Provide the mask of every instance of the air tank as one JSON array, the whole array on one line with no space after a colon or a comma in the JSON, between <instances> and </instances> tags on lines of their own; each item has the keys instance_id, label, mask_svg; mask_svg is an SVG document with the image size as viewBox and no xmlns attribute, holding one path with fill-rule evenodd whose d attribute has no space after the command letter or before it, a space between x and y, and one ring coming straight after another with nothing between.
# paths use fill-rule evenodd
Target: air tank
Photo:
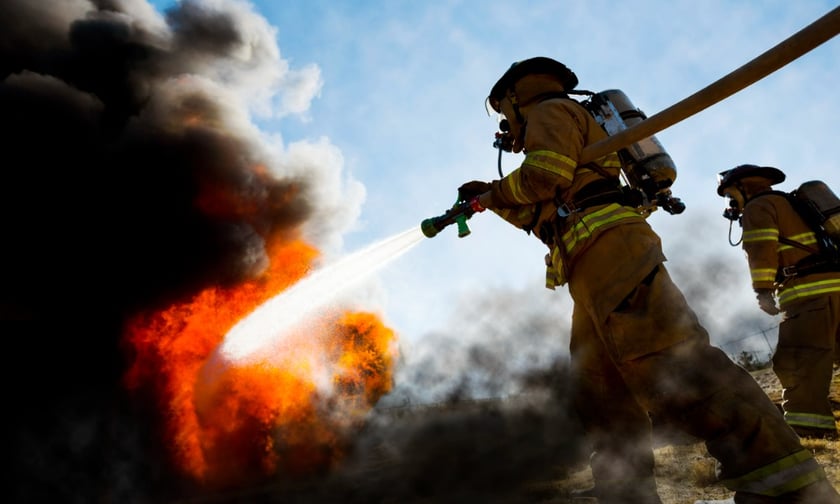
<instances>
[{"instance_id":1,"label":"air tank","mask_svg":"<svg viewBox=\"0 0 840 504\"><path fill-rule=\"evenodd\" d=\"M840 200L824 182L817 180L801 183L796 192L798 197L803 199L815 210L821 221L820 223L830 236L836 241L840 242Z\"/></svg>"},{"instance_id":2,"label":"air tank","mask_svg":"<svg viewBox=\"0 0 840 504\"><path fill-rule=\"evenodd\" d=\"M631 186L643 189L651 197L672 185L676 178L676 167L672 159L655 136L650 136L621 149L618 154L622 159L625 174ZM633 105L625 93L617 89L610 89L594 94L585 104L591 113L608 134L612 136L641 122L646 119L645 114Z\"/></svg>"}]
</instances>

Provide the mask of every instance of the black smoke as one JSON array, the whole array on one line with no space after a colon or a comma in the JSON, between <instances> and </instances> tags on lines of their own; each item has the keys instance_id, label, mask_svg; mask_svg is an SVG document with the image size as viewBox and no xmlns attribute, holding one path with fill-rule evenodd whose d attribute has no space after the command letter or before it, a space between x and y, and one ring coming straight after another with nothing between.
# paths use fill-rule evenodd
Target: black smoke
<instances>
[{"instance_id":1,"label":"black smoke","mask_svg":"<svg viewBox=\"0 0 840 504\"><path fill-rule=\"evenodd\" d=\"M568 404L568 372L560 355L566 346L568 316L553 305L535 314L521 313L517 292L475 306L431 354L413 353L399 375L391 405L377 410L351 450L346 466L311 480L274 483L215 495L173 476L149 419L161 413L125 395L120 380L132 357L119 340L127 317L183 299L207 287L231 285L254 276L266 265L266 241L297 238L313 225L325 206L318 167L284 167L266 150L243 107L243 94L260 98L262 81L290 87L300 79L291 79L262 21L242 3L184 0L162 17L143 0L3 0L0 4L0 134L1 142L0 221L4 239L0 252L0 307L6 358L4 407L11 437L5 445L11 454L11 502L508 502L540 500L522 491L524 482L549 480L580 461L585 450ZM403 400L419 397L425 391L444 406L404 407ZM472 401L476 394L489 398L518 393L524 404ZM471 340L441 359L447 337L465 339Z\"/></svg>"},{"instance_id":2,"label":"black smoke","mask_svg":"<svg viewBox=\"0 0 840 504\"><path fill-rule=\"evenodd\" d=\"M521 375L523 392L515 398L474 400L463 397L453 398L443 403L397 407L377 407L372 411L341 464L329 473L291 480L278 478L245 488L212 492L196 492L183 502L210 504L248 503L255 504L282 502L291 504L450 503L479 502L491 504L509 504L551 502L568 495L569 490L557 487L557 480L584 469L589 451L581 426L570 412L571 381L567 362L561 359L544 369Z\"/></svg>"},{"instance_id":3,"label":"black smoke","mask_svg":"<svg viewBox=\"0 0 840 504\"><path fill-rule=\"evenodd\" d=\"M243 2L184 0L162 16L143 0L6 0L0 3L0 134L2 138L0 221L5 239L0 251L0 308L5 346L6 419L10 422L11 489L5 493L14 502L325 502L360 502L495 498L521 494L522 481L551 476L550 472L580 458L580 437L569 419L564 386L548 387L549 377L567 372L562 365L550 372L551 354L511 375L497 352L474 347L466 364L482 377L479 382L461 381L448 396L447 409L378 409L352 446L345 465L311 480L279 477L264 484L218 492L178 477L158 441L155 402L126 394L121 380L133 357L120 341L125 321L136 314L160 309L209 287L230 285L255 277L267 263L267 241L295 239L315 228L321 235L339 231L342 223L324 223L323 215L352 216L356 212L335 210L357 196L338 198L324 168L293 155L303 165L285 166L265 144L251 121L249 103L296 113L318 83L306 70L293 76L280 57L269 25ZM495 403L471 403L468 389L478 384L487 395L506 391L512 378L543 394L538 402L511 407ZM548 331L542 326L513 328L541 339ZM529 354L539 355L539 340L534 340ZM407 379L419 382L423 377L408 372ZM273 102L272 92L287 94Z\"/></svg>"},{"instance_id":4,"label":"black smoke","mask_svg":"<svg viewBox=\"0 0 840 504\"><path fill-rule=\"evenodd\" d=\"M266 264L266 241L296 238L318 204L309 196L314 176L283 174L251 130L236 94L264 76L277 78L284 70L273 45L255 36L255 17L239 4L182 2L163 18L143 0L57 0L53 1L7 0L0 2L0 134L1 142L0 225L4 238L0 253L0 316L3 328L7 417L11 422L13 500L23 502L125 502L153 500L174 488L143 419L146 413L124 397L119 381L132 357L119 343L123 324L132 314L165 306L208 287L231 285L258 274Z\"/></svg>"},{"instance_id":5,"label":"black smoke","mask_svg":"<svg viewBox=\"0 0 840 504\"><path fill-rule=\"evenodd\" d=\"M125 2L91 2L81 16L60 25L50 18L63 2L29 2L15 0L3 3L0 70L4 150L2 216L8 246L3 247L2 300L7 318L43 320L58 313L69 316L95 311L98 317L117 318L135 309L169 302L204 287L241 281L264 267L264 239L285 234L292 237L307 217L312 204L303 197L309 180L261 175L254 167L269 162L254 142L226 117L232 108L213 95L213 87L200 85L210 61L219 66L246 42L225 13L206 11L189 1L168 17L173 32L167 37L147 32L139 21L114 9Z\"/></svg>"}]
</instances>

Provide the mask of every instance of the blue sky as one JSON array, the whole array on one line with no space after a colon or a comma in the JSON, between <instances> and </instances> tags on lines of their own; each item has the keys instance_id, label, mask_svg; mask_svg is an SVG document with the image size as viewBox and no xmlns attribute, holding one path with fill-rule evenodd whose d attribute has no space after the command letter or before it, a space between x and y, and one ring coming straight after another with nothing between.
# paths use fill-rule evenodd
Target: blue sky
<instances>
[{"instance_id":1,"label":"blue sky","mask_svg":"<svg viewBox=\"0 0 840 504\"><path fill-rule=\"evenodd\" d=\"M454 0L422 2L399 0L388 1L264 0L247 4L270 27L278 51L277 62L286 72L284 99L272 114L252 114L250 119L279 149L310 157L340 180L329 194L343 201L333 216L338 223L319 236L329 258L336 258L410 228L450 207L459 185L467 180L497 178L497 151L491 148L496 121L485 113L484 100L494 82L515 60L545 55L566 63L580 78L579 88L594 91L619 88L650 117L740 67L835 8L830 1L555 1L511 2ZM833 39L742 91L655 135L677 164L678 176L672 192L688 206L681 216L658 212L648 219L662 237L669 267L716 342L726 342L779 323L759 311L750 288L746 262L740 248L729 245L729 222L721 216L726 202L715 193L717 172L744 163L771 165L786 171L788 180L776 188L789 191L805 180L821 179L840 192L840 167L834 152L840 127L837 85L840 40ZM471 236L458 238L453 228L421 243L379 272L361 294L399 335L408 360L449 336L459 341L498 346L504 352L521 349L526 359L540 360L540 350L564 351L571 304L565 287L552 292L543 288L543 245L487 212L470 220ZM505 174L517 166L521 157L506 153L502 161ZM519 344L535 323L544 336ZM162 12L176 2L159 0L151 3ZM215 7L234 3L215 0L205 3Z\"/></svg>"}]
</instances>

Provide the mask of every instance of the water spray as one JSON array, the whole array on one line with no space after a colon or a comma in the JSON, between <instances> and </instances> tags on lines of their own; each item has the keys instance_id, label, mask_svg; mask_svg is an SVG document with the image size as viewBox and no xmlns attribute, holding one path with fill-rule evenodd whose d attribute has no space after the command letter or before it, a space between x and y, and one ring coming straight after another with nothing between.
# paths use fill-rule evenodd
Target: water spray
<instances>
[{"instance_id":1,"label":"water spray","mask_svg":"<svg viewBox=\"0 0 840 504\"><path fill-rule=\"evenodd\" d=\"M319 314L329 311L336 299L363 280L405 253L422 240L416 228L412 227L366 247L314 271L285 291L268 300L231 328L217 351L224 362L246 360L250 358L262 358L296 329L319 320Z\"/></svg>"},{"instance_id":2,"label":"water spray","mask_svg":"<svg viewBox=\"0 0 840 504\"><path fill-rule=\"evenodd\" d=\"M424 235L429 238L436 236L442 230L451 224L456 223L458 227L458 237L465 237L471 233L466 221L476 213L485 210L478 201L478 196L468 200L461 199L460 194L454 205L442 215L426 219L421 222L421 229Z\"/></svg>"}]
</instances>

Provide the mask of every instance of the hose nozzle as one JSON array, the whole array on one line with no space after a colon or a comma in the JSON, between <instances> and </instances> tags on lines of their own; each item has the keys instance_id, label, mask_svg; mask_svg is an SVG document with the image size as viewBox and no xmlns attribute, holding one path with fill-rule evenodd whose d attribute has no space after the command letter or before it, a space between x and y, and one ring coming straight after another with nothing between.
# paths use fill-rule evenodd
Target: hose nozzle
<instances>
[{"instance_id":1,"label":"hose nozzle","mask_svg":"<svg viewBox=\"0 0 840 504\"><path fill-rule=\"evenodd\" d=\"M483 211L483 209L478 203L476 198L469 201L458 200L451 209L439 216L426 219L421 222L421 229L424 235L429 238L436 236L442 230L455 222L458 226L458 237L464 237L470 234L470 230L466 222L472 215L478 211Z\"/></svg>"},{"instance_id":2,"label":"hose nozzle","mask_svg":"<svg viewBox=\"0 0 840 504\"><path fill-rule=\"evenodd\" d=\"M437 235L445 226L440 226L439 221L440 217L433 217L423 220L421 223L421 229L423 233L427 238L431 238Z\"/></svg>"}]
</instances>

